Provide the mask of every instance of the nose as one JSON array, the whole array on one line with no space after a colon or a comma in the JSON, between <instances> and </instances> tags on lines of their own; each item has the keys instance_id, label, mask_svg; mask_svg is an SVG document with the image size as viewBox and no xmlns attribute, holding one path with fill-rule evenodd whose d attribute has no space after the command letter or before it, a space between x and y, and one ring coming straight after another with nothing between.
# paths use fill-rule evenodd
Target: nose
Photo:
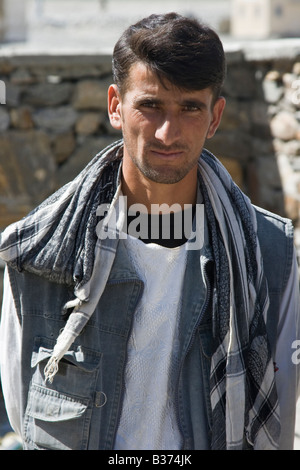
<instances>
[{"instance_id":1,"label":"nose","mask_svg":"<svg viewBox=\"0 0 300 470\"><path fill-rule=\"evenodd\" d=\"M181 133L180 123L178 117L179 116L163 115L160 122L156 129L155 135L156 139L165 145L170 145L179 140Z\"/></svg>"}]
</instances>

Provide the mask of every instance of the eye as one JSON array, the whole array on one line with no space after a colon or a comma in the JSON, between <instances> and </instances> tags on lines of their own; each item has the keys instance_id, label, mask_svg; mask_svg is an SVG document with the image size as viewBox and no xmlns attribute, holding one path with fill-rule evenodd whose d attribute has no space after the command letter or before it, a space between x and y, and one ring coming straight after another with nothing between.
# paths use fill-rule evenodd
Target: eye
<instances>
[{"instance_id":1,"label":"eye","mask_svg":"<svg viewBox=\"0 0 300 470\"><path fill-rule=\"evenodd\" d=\"M196 104L187 104L182 107L183 111L191 112L195 112L200 111L201 108Z\"/></svg>"},{"instance_id":2,"label":"eye","mask_svg":"<svg viewBox=\"0 0 300 470\"><path fill-rule=\"evenodd\" d=\"M142 102L140 106L143 108L148 108L153 109L158 108L158 104L154 101L144 101L146 102Z\"/></svg>"},{"instance_id":3,"label":"eye","mask_svg":"<svg viewBox=\"0 0 300 470\"><path fill-rule=\"evenodd\" d=\"M183 111L188 112L194 113L197 112L199 113L205 111L207 108L206 104L200 100L196 99L187 99L182 101L181 106Z\"/></svg>"}]
</instances>

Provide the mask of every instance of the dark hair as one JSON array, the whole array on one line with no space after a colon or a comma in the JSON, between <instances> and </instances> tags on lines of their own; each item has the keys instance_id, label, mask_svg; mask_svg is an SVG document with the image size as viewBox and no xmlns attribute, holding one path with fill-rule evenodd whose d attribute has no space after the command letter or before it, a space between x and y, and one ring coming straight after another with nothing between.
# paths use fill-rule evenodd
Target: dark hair
<instances>
[{"instance_id":1,"label":"dark hair","mask_svg":"<svg viewBox=\"0 0 300 470\"><path fill-rule=\"evenodd\" d=\"M225 76L225 56L222 44L218 35L210 28L194 19L184 17L176 13L170 13L163 15L152 15L127 28L116 44L113 53L113 76L121 94L125 93L128 85L127 80L131 66L137 62L143 62L155 72L163 83L167 80L179 88L187 90L198 90L210 87L213 91L215 99L219 97Z\"/></svg>"}]
</instances>

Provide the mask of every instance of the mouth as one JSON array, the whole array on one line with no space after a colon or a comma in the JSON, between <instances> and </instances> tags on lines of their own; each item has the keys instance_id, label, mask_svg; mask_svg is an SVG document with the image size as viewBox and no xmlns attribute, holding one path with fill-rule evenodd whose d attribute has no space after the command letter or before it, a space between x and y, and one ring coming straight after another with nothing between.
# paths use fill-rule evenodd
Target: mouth
<instances>
[{"instance_id":1,"label":"mouth","mask_svg":"<svg viewBox=\"0 0 300 470\"><path fill-rule=\"evenodd\" d=\"M175 151L167 151L155 150L151 150L151 153L155 156L161 159L169 160L176 159L182 156L183 155L183 151L173 150Z\"/></svg>"}]
</instances>

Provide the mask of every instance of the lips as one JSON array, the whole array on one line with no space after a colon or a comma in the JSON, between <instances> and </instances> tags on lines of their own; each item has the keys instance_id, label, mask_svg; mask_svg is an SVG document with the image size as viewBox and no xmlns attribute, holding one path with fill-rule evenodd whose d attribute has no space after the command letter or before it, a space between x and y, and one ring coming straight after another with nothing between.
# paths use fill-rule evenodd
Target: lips
<instances>
[{"instance_id":1,"label":"lips","mask_svg":"<svg viewBox=\"0 0 300 470\"><path fill-rule=\"evenodd\" d=\"M151 153L161 158L168 159L172 159L180 157L183 153L183 151L177 151L179 150L164 152L166 151L156 150L151 150Z\"/></svg>"}]
</instances>

